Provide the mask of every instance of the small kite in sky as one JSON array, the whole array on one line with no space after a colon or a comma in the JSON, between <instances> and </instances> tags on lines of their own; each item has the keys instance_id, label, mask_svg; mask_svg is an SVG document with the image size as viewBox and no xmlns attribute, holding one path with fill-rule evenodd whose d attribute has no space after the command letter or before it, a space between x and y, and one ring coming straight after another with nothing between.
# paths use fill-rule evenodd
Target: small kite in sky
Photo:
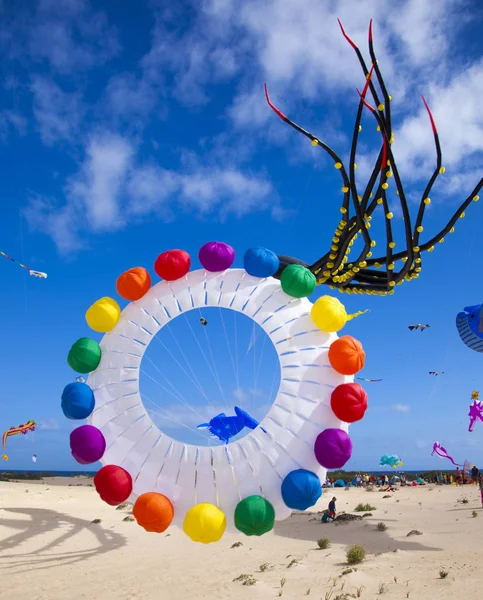
<instances>
[{"instance_id":1,"label":"small kite in sky","mask_svg":"<svg viewBox=\"0 0 483 600\"><path fill-rule=\"evenodd\" d=\"M38 271L31 269L25 265L21 263L5 253L1 251L0 250L0 255L21 267L22 268L28 271L30 275L39 278L47 278L47 274L43 272Z\"/></svg>"},{"instance_id":2,"label":"small kite in sky","mask_svg":"<svg viewBox=\"0 0 483 600\"><path fill-rule=\"evenodd\" d=\"M31 420L30 419L27 423L19 425L18 427L12 427L5 431L2 438L2 448L4 449L6 445L7 438L14 435L21 434L26 435L29 431L31 432L35 430L36 426L36 422Z\"/></svg>"},{"instance_id":3,"label":"small kite in sky","mask_svg":"<svg viewBox=\"0 0 483 600\"><path fill-rule=\"evenodd\" d=\"M445 373L443 372L429 371L428 373L431 375L433 375L437 376L441 374L441 375Z\"/></svg>"},{"instance_id":4,"label":"small kite in sky","mask_svg":"<svg viewBox=\"0 0 483 600\"><path fill-rule=\"evenodd\" d=\"M371 379L365 378L357 377L354 379L367 382L380 382L384 380L382 379Z\"/></svg>"},{"instance_id":5,"label":"small kite in sky","mask_svg":"<svg viewBox=\"0 0 483 600\"><path fill-rule=\"evenodd\" d=\"M201 317L199 320L202 325L205 326L206 326L208 322L207 321L205 318Z\"/></svg>"},{"instance_id":6,"label":"small kite in sky","mask_svg":"<svg viewBox=\"0 0 483 600\"><path fill-rule=\"evenodd\" d=\"M425 325L421 324L416 324L408 326L408 329L411 331L416 330L425 331L423 330L430 327L429 323Z\"/></svg>"},{"instance_id":7,"label":"small kite in sky","mask_svg":"<svg viewBox=\"0 0 483 600\"><path fill-rule=\"evenodd\" d=\"M441 458L445 458L449 460L456 466L463 466L458 464L454 461L453 457L449 455L447 451L440 443L436 441L436 442L433 443L433 449L431 454L432 456L435 454Z\"/></svg>"}]
</instances>

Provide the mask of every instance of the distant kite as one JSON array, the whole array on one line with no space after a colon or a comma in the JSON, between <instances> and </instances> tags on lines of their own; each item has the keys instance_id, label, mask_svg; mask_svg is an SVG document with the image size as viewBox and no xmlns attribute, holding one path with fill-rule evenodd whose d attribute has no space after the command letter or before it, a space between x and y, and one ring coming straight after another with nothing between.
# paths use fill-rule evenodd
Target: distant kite
<instances>
[{"instance_id":1,"label":"distant kite","mask_svg":"<svg viewBox=\"0 0 483 600\"><path fill-rule=\"evenodd\" d=\"M383 381L383 379L372 379L357 377L354 378L357 380L374 383Z\"/></svg>"},{"instance_id":2,"label":"distant kite","mask_svg":"<svg viewBox=\"0 0 483 600\"><path fill-rule=\"evenodd\" d=\"M416 330L425 331L423 330L430 327L429 323L425 325L421 324L416 324L408 326L408 329L411 331Z\"/></svg>"},{"instance_id":3,"label":"distant kite","mask_svg":"<svg viewBox=\"0 0 483 600\"><path fill-rule=\"evenodd\" d=\"M443 372L429 371L428 373L431 375L433 375L437 376L441 374L441 375L445 373Z\"/></svg>"},{"instance_id":4,"label":"distant kite","mask_svg":"<svg viewBox=\"0 0 483 600\"><path fill-rule=\"evenodd\" d=\"M483 403L479 399L479 392L473 390L471 397L473 402L470 406L469 415L470 421L468 431L473 432L474 428L478 419L483 423Z\"/></svg>"},{"instance_id":5,"label":"distant kite","mask_svg":"<svg viewBox=\"0 0 483 600\"><path fill-rule=\"evenodd\" d=\"M433 443L433 449L431 454L432 456L435 454L441 458L445 458L449 460L456 466L463 466L458 464L454 461L454 460L452 456L450 456L446 450L440 443L436 441L436 442Z\"/></svg>"},{"instance_id":6,"label":"distant kite","mask_svg":"<svg viewBox=\"0 0 483 600\"><path fill-rule=\"evenodd\" d=\"M39 278L47 278L47 274L43 272L38 271L31 269L25 265L16 260L5 253L1 251L0 250L0 255L1 255L12 262L16 264L22 268L28 271L30 275Z\"/></svg>"},{"instance_id":7,"label":"distant kite","mask_svg":"<svg viewBox=\"0 0 483 600\"><path fill-rule=\"evenodd\" d=\"M202 325L205 326L208 324L207 320L205 318L201 317L199 320Z\"/></svg>"},{"instance_id":8,"label":"distant kite","mask_svg":"<svg viewBox=\"0 0 483 600\"><path fill-rule=\"evenodd\" d=\"M16 435L21 434L25 435L29 432L35 431L36 426L36 422L31 420L30 419L27 423L19 425L18 427L12 427L4 432L2 439L2 448L5 449L7 438Z\"/></svg>"}]
</instances>

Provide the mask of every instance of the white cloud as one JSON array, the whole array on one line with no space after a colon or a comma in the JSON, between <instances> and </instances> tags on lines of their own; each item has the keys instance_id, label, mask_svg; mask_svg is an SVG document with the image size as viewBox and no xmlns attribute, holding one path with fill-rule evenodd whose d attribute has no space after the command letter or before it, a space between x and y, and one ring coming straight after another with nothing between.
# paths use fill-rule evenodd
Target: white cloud
<instances>
[{"instance_id":1,"label":"white cloud","mask_svg":"<svg viewBox=\"0 0 483 600\"><path fill-rule=\"evenodd\" d=\"M52 431L56 431L60 429L60 425L58 421L55 419L48 419L40 421L38 426L39 430Z\"/></svg>"},{"instance_id":2,"label":"white cloud","mask_svg":"<svg viewBox=\"0 0 483 600\"><path fill-rule=\"evenodd\" d=\"M33 195L25 214L31 226L48 234L53 238L59 250L64 253L78 250L82 245L82 229L88 229L95 232L111 231L124 227L131 217L145 217L152 215L174 218L179 211L202 216L217 214L221 219L231 214L239 217L255 211L271 210L275 219L283 218L284 214L269 181L262 177L227 166L199 165L196 160L182 172L164 169L154 165L135 165L136 150L133 144L121 136L104 134L92 138L86 150L86 155L78 173L69 180L65 188L66 202L59 206L49 199Z\"/></svg>"},{"instance_id":3,"label":"white cloud","mask_svg":"<svg viewBox=\"0 0 483 600\"><path fill-rule=\"evenodd\" d=\"M38 124L42 141L49 146L58 141L72 141L73 136L78 133L78 127L83 113L82 102L77 93L66 93L50 78L33 75L31 88L34 96L34 114Z\"/></svg>"},{"instance_id":4,"label":"white cloud","mask_svg":"<svg viewBox=\"0 0 483 600\"><path fill-rule=\"evenodd\" d=\"M399 413L406 413L410 412L411 408L411 406L407 404L395 404L391 406L391 410L392 410Z\"/></svg>"}]
</instances>

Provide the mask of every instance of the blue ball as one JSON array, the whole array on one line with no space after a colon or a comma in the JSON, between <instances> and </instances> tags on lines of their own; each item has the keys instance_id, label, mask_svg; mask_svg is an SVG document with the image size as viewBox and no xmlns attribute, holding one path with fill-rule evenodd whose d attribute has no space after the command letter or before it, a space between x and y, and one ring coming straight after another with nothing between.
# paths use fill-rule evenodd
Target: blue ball
<instances>
[{"instance_id":1,"label":"blue ball","mask_svg":"<svg viewBox=\"0 0 483 600\"><path fill-rule=\"evenodd\" d=\"M280 261L277 255L272 251L266 248L260 246L246 250L244 257L244 267L248 274L256 277L263 278L271 276L275 274L279 268L280 264Z\"/></svg>"},{"instance_id":2,"label":"blue ball","mask_svg":"<svg viewBox=\"0 0 483 600\"><path fill-rule=\"evenodd\" d=\"M95 400L93 392L89 386L82 382L75 382L67 385L64 389L61 399L61 407L64 414L68 419L77 420L85 419L91 414L94 409L95 404Z\"/></svg>"},{"instance_id":3,"label":"blue ball","mask_svg":"<svg viewBox=\"0 0 483 600\"><path fill-rule=\"evenodd\" d=\"M282 483L281 490L282 498L285 504L290 508L298 510L304 510L316 504L322 493L322 487L318 476L313 472L303 469L299 469L291 472L286 476Z\"/></svg>"}]
</instances>

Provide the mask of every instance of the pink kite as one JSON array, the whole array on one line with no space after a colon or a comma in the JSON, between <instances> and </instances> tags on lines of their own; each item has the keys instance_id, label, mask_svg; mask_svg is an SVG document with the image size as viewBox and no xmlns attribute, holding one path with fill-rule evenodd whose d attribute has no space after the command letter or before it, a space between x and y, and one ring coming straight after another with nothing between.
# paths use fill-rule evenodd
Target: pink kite
<instances>
[{"instance_id":1,"label":"pink kite","mask_svg":"<svg viewBox=\"0 0 483 600\"><path fill-rule=\"evenodd\" d=\"M454 461L454 460L448 453L444 447L438 442L437 441L433 443L433 450L431 454L432 456L435 454L441 458L445 458L451 461L454 465L458 467L463 466L458 464Z\"/></svg>"},{"instance_id":2,"label":"pink kite","mask_svg":"<svg viewBox=\"0 0 483 600\"><path fill-rule=\"evenodd\" d=\"M470 406L469 415L470 421L468 431L473 433L474 428L478 419L483 422L483 402L479 400L479 394L477 391L473 391L471 397L473 402Z\"/></svg>"}]
</instances>

